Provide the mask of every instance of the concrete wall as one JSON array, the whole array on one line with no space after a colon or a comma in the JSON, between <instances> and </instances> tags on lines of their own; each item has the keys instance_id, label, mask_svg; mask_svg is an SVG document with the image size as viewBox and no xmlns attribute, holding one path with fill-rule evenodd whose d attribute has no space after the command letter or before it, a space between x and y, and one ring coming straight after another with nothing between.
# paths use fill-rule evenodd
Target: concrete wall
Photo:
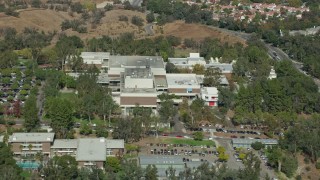
<instances>
[{"instance_id":1,"label":"concrete wall","mask_svg":"<svg viewBox=\"0 0 320 180\"><path fill-rule=\"evenodd\" d=\"M120 105L134 105L139 104L140 106L147 105L157 105L157 97L120 97Z\"/></svg>"},{"instance_id":2,"label":"concrete wall","mask_svg":"<svg viewBox=\"0 0 320 180\"><path fill-rule=\"evenodd\" d=\"M92 162L96 164L96 167L101 169L104 168L103 164L104 166L104 162L102 161L94 161L96 162ZM88 162L86 161L78 161L78 166L81 167L85 167L85 165L84 164Z\"/></svg>"},{"instance_id":3,"label":"concrete wall","mask_svg":"<svg viewBox=\"0 0 320 180\"><path fill-rule=\"evenodd\" d=\"M187 88L168 88L168 92L171 93L187 93ZM194 89L193 87L192 92L193 93L200 93L200 89Z\"/></svg>"}]
</instances>

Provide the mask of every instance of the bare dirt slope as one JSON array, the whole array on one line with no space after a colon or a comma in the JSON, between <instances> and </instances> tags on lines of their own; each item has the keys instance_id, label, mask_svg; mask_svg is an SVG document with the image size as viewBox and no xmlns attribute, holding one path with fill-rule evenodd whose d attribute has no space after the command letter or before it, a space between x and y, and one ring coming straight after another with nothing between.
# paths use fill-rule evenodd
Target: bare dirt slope
<instances>
[{"instance_id":1,"label":"bare dirt slope","mask_svg":"<svg viewBox=\"0 0 320 180\"><path fill-rule=\"evenodd\" d=\"M20 14L18 18L10 16L7 16L2 13L1 12L0 19L0 28L8 27L12 27L16 29L19 32L23 30L26 27L34 28L45 31L51 31L55 30L59 31L61 22L67 19L70 20L74 18L74 17L69 16L67 12L58 12L51 10L46 10L34 9L36 10L21 11Z\"/></svg>"},{"instance_id":2,"label":"bare dirt slope","mask_svg":"<svg viewBox=\"0 0 320 180\"><path fill-rule=\"evenodd\" d=\"M182 38L183 39L188 38L192 38L195 40L202 40L207 37L210 37L220 39L221 42L226 42L232 44L239 42L245 45L245 41L240 38L235 37L223 32L212 29L204 25L194 24L187 24L182 21L175 21L175 22L167 24L164 26L163 31L164 35L171 35Z\"/></svg>"},{"instance_id":3,"label":"bare dirt slope","mask_svg":"<svg viewBox=\"0 0 320 180\"><path fill-rule=\"evenodd\" d=\"M66 12L58 12L48 9L46 10L32 9L20 12L19 18L7 16L0 12L0 28L9 27L13 27L19 32L23 31L25 27L35 28L46 32L56 30L59 32L61 31L60 24L65 20L71 20L81 16L74 13L73 17ZM145 15L141 12L126 10L113 10L105 13L105 17L101 19L101 23L97 27L93 29L89 22L87 26L89 33L82 34L69 30L65 31L66 34L71 35L77 35L84 39L94 37L99 37L103 35L116 36L126 32L131 32L135 33L136 37L142 37L145 35L144 28L139 28L131 23L131 18L134 16L139 16L145 20ZM122 22L118 20L120 15L128 16L128 22Z\"/></svg>"}]
</instances>

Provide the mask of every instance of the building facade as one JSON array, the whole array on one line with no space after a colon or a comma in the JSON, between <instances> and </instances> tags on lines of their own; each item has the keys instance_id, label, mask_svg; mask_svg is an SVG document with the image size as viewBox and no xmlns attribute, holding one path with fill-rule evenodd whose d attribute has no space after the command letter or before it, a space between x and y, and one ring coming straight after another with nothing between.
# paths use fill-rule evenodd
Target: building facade
<instances>
[{"instance_id":1,"label":"building facade","mask_svg":"<svg viewBox=\"0 0 320 180\"><path fill-rule=\"evenodd\" d=\"M54 133L14 133L10 136L9 137L8 142L11 146L11 149L14 154L17 155L23 156L34 155L38 153L45 155L50 157L51 153L51 152L50 148L54 140Z\"/></svg>"}]
</instances>

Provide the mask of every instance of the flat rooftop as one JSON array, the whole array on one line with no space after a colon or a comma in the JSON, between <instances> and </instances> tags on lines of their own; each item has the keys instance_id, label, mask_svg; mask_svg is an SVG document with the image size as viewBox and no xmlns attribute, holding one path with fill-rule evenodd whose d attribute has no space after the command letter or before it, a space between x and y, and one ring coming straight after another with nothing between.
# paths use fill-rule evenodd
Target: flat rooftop
<instances>
[{"instance_id":1,"label":"flat rooftop","mask_svg":"<svg viewBox=\"0 0 320 180\"><path fill-rule=\"evenodd\" d=\"M218 93L218 89L215 87L203 87L202 89L201 87L201 91L203 94L207 94L214 95L212 94L217 95Z\"/></svg>"},{"instance_id":2,"label":"flat rooftop","mask_svg":"<svg viewBox=\"0 0 320 180\"><path fill-rule=\"evenodd\" d=\"M185 58L168 58L169 62L176 65L192 65L198 62L201 62L201 64L206 64L206 62L204 58L202 57L189 57Z\"/></svg>"},{"instance_id":3,"label":"flat rooftop","mask_svg":"<svg viewBox=\"0 0 320 180\"><path fill-rule=\"evenodd\" d=\"M79 139L79 143L78 144L76 160L79 161L105 161L106 159L106 145L105 138L86 138L82 139Z\"/></svg>"},{"instance_id":4,"label":"flat rooftop","mask_svg":"<svg viewBox=\"0 0 320 180\"><path fill-rule=\"evenodd\" d=\"M125 76L130 76L132 78L143 78L148 79L152 78L152 74L150 70L150 68L126 68L125 71Z\"/></svg>"},{"instance_id":5,"label":"flat rooftop","mask_svg":"<svg viewBox=\"0 0 320 180\"><path fill-rule=\"evenodd\" d=\"M104 58L108 59L110 57L110 53L108 52L82 52L81 55L82 58L84 58L97 59Z\"/></svg>"},{"instance_id":6,"label":"flat rooftop","mask_svg":"<svg viewBox=\"0 0 320 180\"><path fill-rule=\"evenodd\" d=\"M163 60L161 56L110 56L109 65L110 68L132 67L138 67L136 68L143 67L148 67L146 66L153 68L164 68L164 64Z\"/></svg>"},{"instance_id":7,"label":"flat rooftop","mask_svg":"<svg viewBox=\"0 0 320 180\"><path fill-rule=\"evenodd\" d=\"M207 64L206 63L205 68L214 67L219 68L222 72L223 73L229 73L233 72L233 64L222 63L218 63L214 62L212 63Z\"/></svg>"},{"instance_id":8,"label":"flat rooftop","mask_svg":"<svg viewBox=\"0 0 320 180\"><path fill-rule=\"evenodd\" d=\"M56 139L53 144L54 145L50 147L54 149L61 148L77 148L78 144L78 139Z\"/></svg>"},{"instance_id":9,"label":"flat rooftop","mask_svg":"<svg viewBox=\"0 0 320 180\"><path fill-rule=\"evenodd\" d=\"M54 138L54 133L14 133L10 136L8 141L13 143L14 142L53 142Z\"/></svg>"},{"instance_id":10,"label":"flat rooftop","mask_svg":"<svg viewBox=\"0 0 320 180\"><path fill-rule=\"evenodd\" d=\"M166 74L166 77L168 86L199 86L199 84L198 80L196 76L196 74Z\"/></svg>"},{"instance_id":11,"label":"flat rooftop","mask_svg":"<svg viewBox=\"0 0 320 180\"><path fill-rule=\"evenodd\" d=\"M106 139L106 148L109 149L124 149L124 140L122 139Z\"/></svg>"}]
</instances>

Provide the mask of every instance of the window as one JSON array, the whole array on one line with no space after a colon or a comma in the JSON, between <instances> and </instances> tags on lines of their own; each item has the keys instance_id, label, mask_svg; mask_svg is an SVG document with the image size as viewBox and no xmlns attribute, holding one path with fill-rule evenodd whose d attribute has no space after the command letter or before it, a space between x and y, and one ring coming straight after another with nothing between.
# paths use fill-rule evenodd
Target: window
<instances>
[{"instance_id":1,"label":"window","mask_svg":"<svg viewBox=\"0 0 320 180\"><path fill-rule=\"evenodd\" d=\"M192 93L192 88L187 88L187 93Z\"/></svg>"}]
</instances>

